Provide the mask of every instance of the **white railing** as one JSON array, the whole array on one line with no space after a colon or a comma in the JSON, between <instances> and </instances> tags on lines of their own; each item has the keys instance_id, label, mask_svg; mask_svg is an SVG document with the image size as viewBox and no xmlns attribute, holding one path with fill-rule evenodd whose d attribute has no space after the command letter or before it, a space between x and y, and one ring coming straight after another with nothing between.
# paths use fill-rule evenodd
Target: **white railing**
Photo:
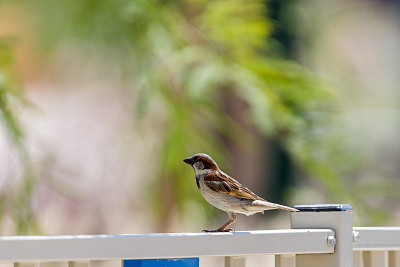
<instances>
[{"instance_id":1,"label":"white railing","mask_svg":"<svg viewBox=\"0 0 400 267\"><path fill-rule=\"evenodd\" d=\"M354 267L370 267L374 266L391 267L400 267L400 227L354 227L354 236L355 242L353 247L354 263Z\"/></svg>"},{"instance_id":2,"label":"white railing","mask_svg":"<svg viewBox=\"0 0 400 267\"><path fill-rule=\"evenodd\" d=\"M286 230L273 230L227 233L192 233L170 234L82 236L20 236L0 237L0 266L61 266L51 264L63 262L65 266L89 266L91 261L104 260L117 260L121 262L120 266L141 266L139 265L130 265L133 259L145 261L151 259L171 259L171 267L175 263L177 258L182 259L183 263L178 266L194 266L193 261L188 265L184 265L186 260L200 257L225 256L225 266L238 267L246 266L246 256L257 255L275 255L275 266L279 267L332 266L343 267L347 266L364 267L400 267L400 227L394 227L384 228L380 227L362 228L352 226L352 208L347 205L319 206L296 206L302 211L291 214L292 229ZM145 266L158 266L154 264Z\"/></svg>"}]
</instances>

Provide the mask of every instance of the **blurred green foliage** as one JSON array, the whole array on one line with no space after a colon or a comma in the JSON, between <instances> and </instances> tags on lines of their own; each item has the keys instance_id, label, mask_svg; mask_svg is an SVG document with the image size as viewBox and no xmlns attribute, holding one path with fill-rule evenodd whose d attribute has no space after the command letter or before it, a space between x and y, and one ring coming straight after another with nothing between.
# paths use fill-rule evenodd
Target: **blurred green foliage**
<instances>
[{"instance_id":1,"label":"blurred green foliage","mask_svg":"<svg viewBox=\"0 0 400 267\"><path fill-rule=\"evenodd\" d=\"M13 56L12 46L11 45L12 41L3 37L0 41L0 109L2 118L6 125L8 130L15 142L19 144L22 138L22 130L17 119L13 105L12 106L13 101L19 101L22 97L21 86L19 78L15 68L15 64Z\"/></svg>"},{"instance_id":2,"label":"blurred green foliage","mask_svg":"<svg viewBox=\"0 0 400 267\"><path fill-rule=\"evenodd\" d=\"M187 203L195 202L195 189L192 170L182 165L182 159L196 152L210 153L222 165L227 164L227 150L220 138L231 140L245 149L253 144L244 142L251 139L252 133L235 118L228 115L222 107L227 95L234 95L247 103L246 111L241 115L247 123L267 137L277 139L282 142L294 160L302 169L320 182L332 201L355 203L358 199L340 177L347 171L350 147L342 141L346 138L338 133L334 115L337 109L333 90L319 77L294 62L277 57L276 41L272 40L273 24L269 18L265 1L255 0L225 0L213 1L195 0L177 1L145 0L67 0L53 1L47 0L18 1L30 6L35 15L39 45L46 53L64 46L84 52L85 56L99 59L103 68L118 63L122 68L133 89L140 92L136 105L135 114L139 120L145 118L153 101L159 101L160 116L165 124L157 126L164 131L162 153L158 156L158 172L153 175L150 199L156 214L163 224L169 221L169 208L185 213L191 208ZM6 100L15 91L10 87L1 86L7 72L0 72L0 107L11 132L20 140L21 130Z\"/></svg>"},{"instance_id":3,"label":"blurred green foliage","mask_svg":"<svg viewBox=\"0 0 400 267\"><path fill-rule=\"evenodd\" d=\"M18 119L19 115L19 109L27 105L23 93L20 79L16 67L13 50L14 39L4 37L0 37L0 110L1 118L6 127L8 134L16 145L21 164L23 167L21 183L14 183L17 185L12 188L3 188L0 192L0 225L5 216L10 216L15 223L15 230L17 234L38 233L39 229L32 209L31 200L34 189L34 177L31 163L24 144L24 139L23 128ZM1 177L4 179L17 179L20 177Z\"/></svg>"}]
</instances>

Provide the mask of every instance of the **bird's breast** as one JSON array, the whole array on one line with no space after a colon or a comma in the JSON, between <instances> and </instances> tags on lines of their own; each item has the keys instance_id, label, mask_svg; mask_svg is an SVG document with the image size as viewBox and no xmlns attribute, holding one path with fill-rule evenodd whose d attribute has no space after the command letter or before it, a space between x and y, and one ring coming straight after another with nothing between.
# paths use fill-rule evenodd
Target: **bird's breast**
<instances>
[{"instance_id":1,"label":"bird's breast","mask_svg":"<svg viewBox=\"0 0 400 267\"><path fill-rule=\"evenodd\" d=\"M208 202L215 207L224 211L229 212L233 211L238 212L242 209L242 205L241 201L237 198L233 196L215 191L210 189L205 183L204 181L204 177L200 177L199 182L199 188L202 195L206 200Z\"/></svg>"}]
</instances>

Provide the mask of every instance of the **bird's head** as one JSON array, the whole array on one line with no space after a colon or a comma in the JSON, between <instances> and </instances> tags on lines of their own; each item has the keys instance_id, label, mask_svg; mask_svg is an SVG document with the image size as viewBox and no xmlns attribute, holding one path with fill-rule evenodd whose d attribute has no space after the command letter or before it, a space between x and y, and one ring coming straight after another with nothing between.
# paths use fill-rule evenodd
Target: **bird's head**
<instances>
[{"instance_id":1,"label":"bird's head","mask_svg":"<svg viewBox=\"0 0 400 267\"><path fill-rule=\"evenodd\" d=\"M193 167L196 173L201 173L207 170L212 171L219 170L218 166L212 158L208 155L203 153L199 153L185 159L183 161Z\"/></svg>"}]
</instances>

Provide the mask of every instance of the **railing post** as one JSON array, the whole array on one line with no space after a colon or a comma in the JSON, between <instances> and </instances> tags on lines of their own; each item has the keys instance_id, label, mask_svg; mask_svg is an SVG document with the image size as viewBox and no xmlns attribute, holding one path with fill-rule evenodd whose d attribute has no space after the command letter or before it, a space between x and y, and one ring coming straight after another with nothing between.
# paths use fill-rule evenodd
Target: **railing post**
<instances>
[{"instance_id":1,"label":"railing post","mask_svg":"<svg viewBox=\"0 0 400 267\"><path fill-rule=\"evenodd\" d=\"M310 266L317 267L349 267L353 266L353 210L351 205L343 204L318 204L316 205L304 205L294 206L301 211L297 212L291 213L291 225L292 229L333 229L335 232L335 237L328 237L327 241L329 245L335 246L335 250L334 254L328 254L310 255L306 254L302 255L296 255L296 267L306 267Z\"/></svg>"},{"instance_id":2,"label":"railing post","mask_svg":"<svg viewBox=\"0 0 400 267\"><path fill-rule=\"evenodd\" d=\"M295 255L276 255L275 258L275 267L296 267L295 260Z\"/></svg>"},{"instance_id":3,"label":"railing post","mask_svg":"<svg viewBox=\"0 0 400 267\"><path fill-rule=\"evenodd\" d=\"M400 251L389 251L389 267L400 267Z\"/></svg>"},{"instance_id":4,"label":"railing post","mask_svg":"<svg viewBox=\"0 0 400 267\"><path fill-rule=\"evenodd\" d=\"M353 251L353 267L361 267L365 266L363 264L362 256L363 258L362 251Z\"/></svg>"},{"instance_id":5,"label":"railing post","mask_svg":"<svg viewBox=\"0 0 400 267\"><path fill-rule=\"evenodd\" d=\"M89 267L90 265L90 261L69 261L68 263L68 267Z\"/></svg>"},{"instance_id":6,"label":"railing post","mask_svg":"<svg viewBox=\"0 0 400 267\"><path fill-rule=\"evenodd\" d=\"M388 267L389 265L389 256L388 251L384 250L382 251L364 251L363 254L364 266L367 267L372 267L376 266L383 267Z\"/></svg>"},{"instance_id":7,"label":"railing post","mask_svg":"<svg viewBox=\"0 0 400 267\"><path fill-rule=\"evenodd\" d=\"M122 267L199 267L199 258L174 258L172 259L149 259L137 260L139 259L133 260L122 260Z\"/></svg>"},{"instance_id":8,"label":"railing post","mask_svg":"<svg viewBox=\"0 0 400 267\"><path fill-rule=\"evenodd\" d=\"M246 257L244 256L226 256L225 259L225 267L245 267L246 265Z\"/></svg>"}]
</instances>

